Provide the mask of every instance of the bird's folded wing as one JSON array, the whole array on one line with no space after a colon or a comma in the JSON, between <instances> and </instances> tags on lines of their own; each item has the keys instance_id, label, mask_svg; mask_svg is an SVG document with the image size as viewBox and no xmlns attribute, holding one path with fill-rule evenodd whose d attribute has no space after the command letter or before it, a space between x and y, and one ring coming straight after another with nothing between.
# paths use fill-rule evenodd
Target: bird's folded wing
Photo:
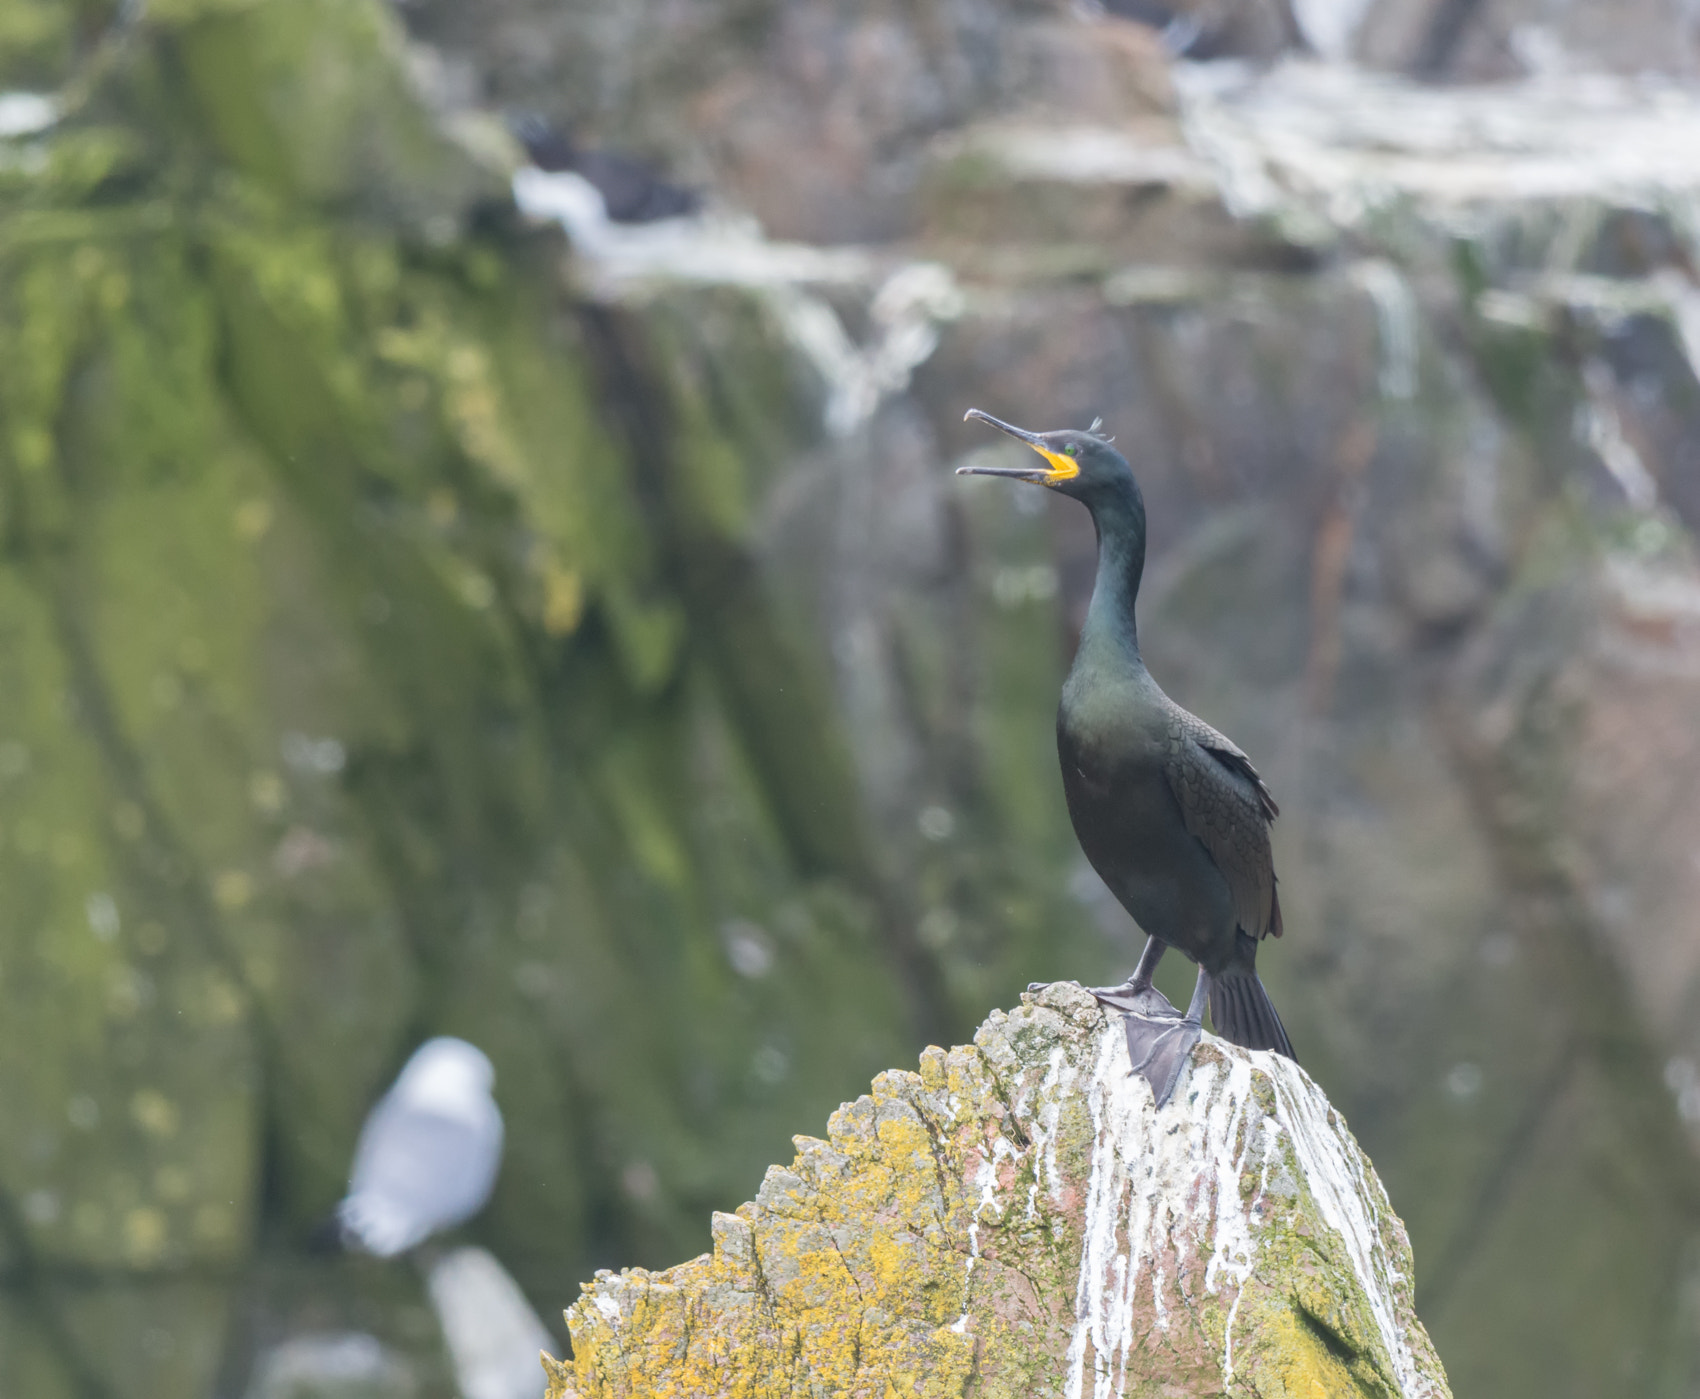
<instances>
[{"instance_id":1,"label":"bird's folded wing","mask_svg":"<svg viewBox=\"0 0 1700 1399\"><path fill-rule=\"evenodd\" d=\"M1239 927L1253 936L1280 935L1281 924L1268 827L1278 808L1246 755L1228 739L1178 706L1171 718L1165 774L1179 806L1186 829L1203 844L1227 882Z\"/></svg>"},{"instance_id":2,"label":"bird's folded wing","mask_svg":"<svg viewBox=\"0 0 1700 1399\"><path fill-rule=\"evenodd\" d=\"M376 1210L407 1238L403 1249L436 1231L461 1222L482 1207L493 1186L502 1148L502 1124L494 1109L481 1121L454 1119L412 1107L391 1094L371 1114L360 1137L350 1181L350 1201L360 1200L354 1216Z\"/></svg>"}]
</instances>

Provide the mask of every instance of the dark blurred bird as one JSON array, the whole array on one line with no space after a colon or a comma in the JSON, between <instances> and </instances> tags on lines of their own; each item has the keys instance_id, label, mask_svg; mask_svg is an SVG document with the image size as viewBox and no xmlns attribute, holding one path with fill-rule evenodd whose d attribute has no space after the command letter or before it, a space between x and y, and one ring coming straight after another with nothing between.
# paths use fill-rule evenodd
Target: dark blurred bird
<instances>
[{"instance_id":1,"label":"dark blurred bird","mask_svg":"<svg viewBox=\"0 0 1700 1399\"><path fill-rule=\"evenodd\" d=\"M1216 3L1212 0L1096 0L1104 13L1154 29L1169 55L1200 61L1228 58L1274 59L1283 49L1309 53L1312 48L1290 0L1258 0L1254 3Z\"/></svg>"},{"instance_id":2,"label":"dark blurred bird","mask_svg":"<svg viewBox=\"0 0 1700 1399\"><path fill-rule=\"evenodd\" d=\"M693 214L700 208L700 196L692 189L670 183L642 161L612 152L579 148L566 133L536 114L523 114L510 119L510 127L535 165L548 173L573 172L583 177L601 193L609 218L614 222L641 223Z\"/></svg>"},{"instance_id":3,"label":"dark blurred bird","mask_svg":"<svg viewBox=\"0 0 1700 1399\"><path fill-rule=\"evenodd\" d=\"M1180 9L1161 0L1101 0L1103 12L1157 30L1166 50L1176 56L1187 56L1205 32L1204 22L1196 12Z\"/></svg>"},{"instance_id":4,"label":"dark blurred bird","mask_svg":"<svg viewBox=\"0 0 1700 1399\"><path fill-rule=\"evenodd\" d=\"M1150 675L1140 655L1134 611L1146 552L1146 514L1141 490L1126 460L1097 429L1032 433L973 409L965 417L985 422L1034 448L1045 464L1031 468L964 465L958 473L993 475L1044 485L1080 500L1092 515L1098 538L1097 574L1088 613L1058 710L1057 737L1066 800L1078 841L1096 871L1149 937L1134 974L1120 987L1093 989L1100 1001L1123 1011L1131 1063L1150 1083L1159 1106L1166 1102L1200 1033L1206 1000L1217 1032L1236 1044L1295 1057L1282 1024L1255 971L1259 940L1283 932L1268 830L1277 805L1248 758L1233 742L1169 699ZM1200 967L1187 1014L1179 1016L1151 983L1159 959L1173 945Z\"/></svg>"}]
</instances>

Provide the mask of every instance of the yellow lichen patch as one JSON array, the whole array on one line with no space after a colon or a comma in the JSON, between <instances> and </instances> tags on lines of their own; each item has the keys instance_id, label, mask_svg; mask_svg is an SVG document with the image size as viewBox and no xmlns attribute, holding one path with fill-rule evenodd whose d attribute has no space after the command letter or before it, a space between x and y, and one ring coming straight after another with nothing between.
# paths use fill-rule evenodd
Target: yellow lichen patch
<instances>
[{"instance_id":1,"label":"yellow lichen patch","mask_svg":"<svg viewBox=\"0 0 1700 1399\"><path fill-rule=\"evenodd\" d=\"M131 1100L130 1107L131 1116L138 1126L151 1135L162 1138L168 1138L176 1134L181 1116L178 1106L157 1089L147 1088L136 1091Z\"/></svg>"},{"instance_id":2,"label":"yellow lichen patch","mask_svg":"<svg viewBox=\"0 0 1700 1399\"><path fill-rule=\"evenodd\" d=\"M1263 1399L1365 1399L1383 1399L1387 1392L1379 1386L1369 1390L1359 1384L1349 1368L1293 1310L1279 1310L1263 1316L1258 1335L1259 1345L1253 1360L1238 1377L1245 1392Z\"/></svg>"},{"instance_id":3,"label":"yellow lichen patch","mask_svg":"<svg viewBox=\"0 0 1700 1399\"><path fill-rule=\"evenodd\" d=\"M271 527L274 512L271 502L261 497L255 497L243 501L234 512L233 525L237 538L246 543L256 542L266 534Z\"/></svg>"},{"instance_id":4,"label":"yellow lichen patch","mask_svg":"<svg viewBox=\"0 0 1700 1399\"><path fill-rule=\"evenodd\" d=\"M168 1242L168 1228L165 1215L155 1208L140 1207L127 1212L123 1222L123 1243L125 1255L132 1264L139 1266L149 1266L158 1262L165 1252Z\"/></svg>"},{"instance_id":5,"label":"yellow lichen patch","mask_svg":"<svg viewBox=\"0 0 1700 1399\"><path fill-rule=\"evenodd\" d=\"M548 1382L548 1387L545 1399L578 1399L577 1390L571 1386L572 1368L569 1363L558 1360L547 1352L542 1352L539 1357Z\"/></svg>"},{"instance_id":6,"label":"yellow lichen patch","mask_svg":"<svg viewBox=\"0 0 1700 1399\"><path fill-rule=\"evenodd\" d=\"M582 575L550 559L544 563L542 574L543 592L542 619L545 631L552 637L566 636L576 631L583 616L585 599Z\"/></svg>"},{"instance_id":7,"label":"yellow lichen patch","mask_svg":"<svg viewBox=\"0 0 1700 1399\"><path fill-rule=\"evenodd\" d=\"M213 881L213 898L218 907L225 912L234 912L246 906L253 898L254 884L252 877L243 870L227 870L219 873Z\"/></svg>"},{"instance_id":8,"label":"yellow lichen patch","mask_svg":"<svg viewBox=\"0 0 1700 1399\"><path fill-rule=\"evenodd\" d=\"M735 1215L714 1216L715 1253L657 1278L636 1272L599 1280L569 1315L576 1347L572 1380L556 1375L553 1392L619 1395L897 1394L937 1399L967 1393L977 1358L976 1331L965 1318L968 1241L952 1222L959 1201L939 1155L952 1151L938 1123L924 1116L911 1099L922 1083L911 1074L886 1074L876 1082L874 1093L833 1115L828 1141L800 1137L792 1169L771 1171L757 1202Z\"/></svg>"}]
</instances>

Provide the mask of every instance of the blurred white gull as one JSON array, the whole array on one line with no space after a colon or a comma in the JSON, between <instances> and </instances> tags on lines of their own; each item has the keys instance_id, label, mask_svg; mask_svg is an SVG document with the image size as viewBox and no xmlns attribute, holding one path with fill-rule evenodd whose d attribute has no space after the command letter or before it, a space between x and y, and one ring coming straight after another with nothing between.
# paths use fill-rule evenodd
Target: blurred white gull
<instances>
[{"instance_id":1,"label":"blurred white gull","mask_svg":"<svg viewBox=\"0 0 1700 1399\"><path fill-rule=\"evenodd\" d=\"M380 1257L391 1257L415 1247L431 1235L465 1221L481 1209L491 1194L502 1153L504 1124L491 1092L495 1075L489 1059L471 1043L449 1036L429 1039L411 1057L393 1085L368 1116L358 1142L347 1195L336 1212L344 1242Z\"/></svg>"}]
</instances>

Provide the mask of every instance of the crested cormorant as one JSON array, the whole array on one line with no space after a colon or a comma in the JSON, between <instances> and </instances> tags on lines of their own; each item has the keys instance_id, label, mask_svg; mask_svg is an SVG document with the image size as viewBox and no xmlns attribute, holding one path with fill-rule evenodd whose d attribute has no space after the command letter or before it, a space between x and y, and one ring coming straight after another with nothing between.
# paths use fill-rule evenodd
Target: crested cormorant
<instances>
[{"instance_id":1,"label":"crested cormorant","mask_svg":"<svg viewBox=\"0 0 1700 1399\"><path fill-rule=\"evenodd\" d=\"M1234 743L1167 697L1146 669L1138 645L1134 610L1147 548L1143 495L1128 462L1098 430L1031 433L972 408L965 418L983 421L1035 449L1045 464L1033 467L962 466L957 473L993 475L1044 485L1080 500L1092 515L1099 542L1093 596L1058 709L1057 738L1065 795L1076 835L1090 863L1149 938L1133 975L1120 987L1093 989L1100 1001L1124 1011L1130 1061L1150 1083L1159 1106L1166 1102L1200 1033L1206 999L1217 1033L1239 1045L1295 1056L1277 1014L1255 972L1259 940L1283 932L1268 829L1278 807L1248 758ZM1197 984L1187 1013L1180 1017L1151 983L1158 961L1171 945L1199 965Z\"/></svg>"}]
</instances>

